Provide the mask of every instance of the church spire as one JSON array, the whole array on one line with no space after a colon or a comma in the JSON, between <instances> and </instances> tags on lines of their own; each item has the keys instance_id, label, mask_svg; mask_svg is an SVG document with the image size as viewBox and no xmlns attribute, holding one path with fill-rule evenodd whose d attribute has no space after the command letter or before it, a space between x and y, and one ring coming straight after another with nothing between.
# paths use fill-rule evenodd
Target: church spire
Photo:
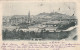
<instances>
[{"instance_id":1,"label":"church spire","mask_svg":"<svg viewBox=\"0 0 80 50\"><path fill-rule=\"evenodd\" d=\"M30 23L30 10L28 13L28 23Z\"/></svg>"}]
</instances>

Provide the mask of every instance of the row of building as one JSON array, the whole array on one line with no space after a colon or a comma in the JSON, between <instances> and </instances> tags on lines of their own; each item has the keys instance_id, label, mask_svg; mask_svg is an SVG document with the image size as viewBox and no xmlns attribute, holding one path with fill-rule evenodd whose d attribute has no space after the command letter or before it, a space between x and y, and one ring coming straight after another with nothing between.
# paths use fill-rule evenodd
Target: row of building
<instances>
[{"instance_id":1,"label":"row of building","mask_svg":"<svg viewBox=\"0 0 80 50\"><path fill-rule=\"evenodd\" d=\"M17 25L23 26L24 28L28 26L27 24L35 24L36 25L36 24L41 24L41 25L54 25L55 27L56 25L61 24L61 25L64 25L64 24L69 24L70 22L75 22L77 24L77 19L76 18L74 18L74 15L70 16L64 14L55 13L54 14L50 16L50 15L37 15L37 16L32 18L32 15L30 15L30 12L28 13L28 15L14 15L14 16L12 16L11 18L3 18L3 24L4 26L8 25L8 26L11 25L11 26L17 26ZM25 26L25 27L24 27Z\"/></svg>"}]
</instances>

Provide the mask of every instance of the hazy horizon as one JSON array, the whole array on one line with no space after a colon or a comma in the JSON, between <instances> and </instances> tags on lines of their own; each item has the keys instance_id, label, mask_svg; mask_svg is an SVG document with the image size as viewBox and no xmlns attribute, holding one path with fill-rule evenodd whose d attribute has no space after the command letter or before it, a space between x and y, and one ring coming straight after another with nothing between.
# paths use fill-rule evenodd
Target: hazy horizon
<instances>
[{"instance_id":1,"label":"hazy horizon","mask_svg":"<svg viewBox=\"0 0 80 50\"><path fill-rule=\"evenodd\" d=\"M18 15L28 15L29 10L31 15L36 15L43 12L49 13L54 11L55 12L62 13L63 14L70 15L71 16L74 12L76 8L76 4L73 2L57 3L47 2L28 2L30 3L26 2L6 2L8 3L4 3L3 8L3 16L7 16Z\"/></svg>"}]
</instances>

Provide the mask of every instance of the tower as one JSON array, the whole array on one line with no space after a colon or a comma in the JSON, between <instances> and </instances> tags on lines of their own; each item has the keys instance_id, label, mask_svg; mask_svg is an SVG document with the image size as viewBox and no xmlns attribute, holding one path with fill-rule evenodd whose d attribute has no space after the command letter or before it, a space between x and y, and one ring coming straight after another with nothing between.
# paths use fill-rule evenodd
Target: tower
<instances>
[{"instance_id":1,"label":"tower","mask_svg":"<svg viewBox=\"0 0 80 50\"><path fill-rule=\"evenodd\" d=\"M32 22L31 21L30 16L30 10L28 13L28 23Z\"/></svg>"}]
</instances>

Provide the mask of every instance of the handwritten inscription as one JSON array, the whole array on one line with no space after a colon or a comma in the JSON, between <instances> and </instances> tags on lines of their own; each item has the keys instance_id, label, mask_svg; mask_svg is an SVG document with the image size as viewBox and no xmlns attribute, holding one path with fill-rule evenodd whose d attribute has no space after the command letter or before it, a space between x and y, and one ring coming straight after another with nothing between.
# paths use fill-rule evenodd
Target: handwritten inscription
<instances>
[{"instance_id":1,"label":"handwritten inscription","mask_svg":"<svg viewBox=\"0 0 80 50\"><path fill-rule=\"evenodd\" d=\"M80 44L74 44L62 42L28 42L28 44L24 43L17 44L15 43L3 43L1 47L3 50L40 50L41 48L45 48L46 49L51 48L53 50L60 50L62 48L72 47L76 47L76 46L80 45Z\"/></svg>"}]
</instances>

